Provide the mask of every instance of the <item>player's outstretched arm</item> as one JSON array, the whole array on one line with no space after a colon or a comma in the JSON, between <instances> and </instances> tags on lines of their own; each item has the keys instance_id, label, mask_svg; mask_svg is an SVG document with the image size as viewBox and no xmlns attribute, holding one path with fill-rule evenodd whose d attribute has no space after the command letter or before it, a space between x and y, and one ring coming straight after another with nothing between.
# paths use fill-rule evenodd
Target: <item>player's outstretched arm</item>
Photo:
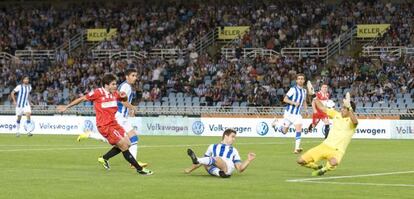
<instances>
[{"instance_id":1,"label":"player's outstretched arm","mask_svg":"<svg viewBox=\"0 0 414 199\"><path fill-rule=\"evenodd\" d=\"M327 113L327 109L326 106L321 103L320 100L316 99L314 99L315 106L320 110L325 113Z\"/></svg>"},{"instance_id":2,"label":"player's outstretched arm","mask_svg":"<svg viewBox=\"0 0 414 199\"><path fill-rule=\"evenodd\" d=\"M71 102L67 105L61 105L57 107L57 111L59 112L63 112L70 108L71 107L76 105L82 102L87 101L87 99L86 95L81 97L80 97Z\"/></svg>"},{"instance_id":3,"label":"player's outstretched arm","mask_svg":"<svg viewBox=\"0 0 414 199\"><path fill-rule=\"evenodd\" d=\"M242 172L246 169L251 162L255 159L256 155L256 154L251 152L249 153L248 154L247 160L246 160L241 163L235 164L236 169L241 173Z\"/></svg>"},{"instance_id":4,"label":"player's outstretched arm","mask_svg":"<svg viewBox=\"0 0 414 199\"><path fill-rule=\"evenodd\" d=\"M187 174L189 174L203 165L199 164L195 165L193 163L192 167L188 168L187 168L183 171Z\"/></svg>"}]
</instances>

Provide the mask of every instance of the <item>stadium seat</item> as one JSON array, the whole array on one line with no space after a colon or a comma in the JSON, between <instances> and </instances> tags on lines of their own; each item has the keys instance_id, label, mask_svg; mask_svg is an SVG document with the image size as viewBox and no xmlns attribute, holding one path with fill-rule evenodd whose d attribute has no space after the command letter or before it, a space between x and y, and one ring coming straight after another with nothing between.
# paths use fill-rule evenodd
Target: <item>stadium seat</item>
<instances>
[{"instance_id":1,"label":"stadium seat","mask_svg":"<svg viewBox=\"0 0 414 199\"><path fill-rule=\"evenodd\" d=\"M192 102L192 98L190 97L185 97L185 100L183 100L187 103L191 103Z\"/></svg>"},{"instance_id":2,"label":"stadium seat","mask_svg":"<svg viewBox=\"0 0 414 199\"><path fill-rule=\"evenodd\" d=\"M184 96L184 94L182 92L178 92L176 95L177 98L183 98Z\"/></svg>"},{"instance_id":3,"label":"stadium seat","mask_svg":"<svg viewBox=\"0 0 414 199\"><path fill-rule=\"evenodd\" d=\"M372 107L372 102L366 102L364 105L364 107L368 108Z\"/></svg>"},{"instance_id":4,"label":"stadium seat","mask_svg":"<svg viewBox=\"0 0 414 199\"><path fill-rule=\"evenodd\" d=\"M176 93L172 92L170 92L168 96L168 98L175 98L176 97Z\"/></svg>"},{"instance_id":5,"label":"stadium seat","mask_svg":"<svg viewBox=\"0 0 414 199\"><path fill-rule=\"evenodd\" d=\"M193 103L196 102L200 102L200 98L198 97L193 97L192 101Z\"/></svg>"}]
</instances>

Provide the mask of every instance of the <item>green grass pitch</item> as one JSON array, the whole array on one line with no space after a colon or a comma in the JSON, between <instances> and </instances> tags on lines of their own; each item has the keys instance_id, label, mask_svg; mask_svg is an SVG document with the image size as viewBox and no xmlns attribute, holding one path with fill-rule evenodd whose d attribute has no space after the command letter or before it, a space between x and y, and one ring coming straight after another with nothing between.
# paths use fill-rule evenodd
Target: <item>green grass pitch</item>
<instances>
[{"instance_id":1,"label":"green grass pitch","mask_svg":"<svg viewBox=\"0 0 414 199\"><path fill-rule=\"evenodd\" d=\"M191 163L185 152L189 145L199 156L204 153L208 145L219 141L220 137L140 136L139 159L150 163L149 167L156 173L152 176L140 176L131 170L121 154L111 160L112 171L106 171L97 162L97 158L111 148L108 144L92 140L83 141L79 143L75 141L75 136L34 135L33 137L22 136L18 139L12 135L1 134L0 139L0 199L18 199L71 198L75 199L86 198L90 199L123 198L193 198L230 198L234 199L245 198L390 198L414 198L414 140L353 140L350 145L341 165L335 171L327 173L322 179L308 182L287 182L287 180L311 178L311 170L298 166L295 161L298 157L292 153L294 139L268 138L237 138L235 146L244 160L248 151L257 153L257 158L243 174L235 173L229 180L210 176L201 168L190 175L182 173ZM323 139L303 139L303 146L305 150L317 145ZM335 176L351 176L346 178L328 179ZM364 176L368 174L380 174L376 176ZM382 173L392 173L387 176Z\"/></svg>"}]
</instances>

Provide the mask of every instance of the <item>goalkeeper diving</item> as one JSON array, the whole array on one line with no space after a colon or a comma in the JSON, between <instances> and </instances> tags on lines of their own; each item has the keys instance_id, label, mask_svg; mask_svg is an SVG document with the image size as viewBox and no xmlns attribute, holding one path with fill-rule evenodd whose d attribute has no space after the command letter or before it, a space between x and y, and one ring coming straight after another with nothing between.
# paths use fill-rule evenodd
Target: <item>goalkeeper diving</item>
<instances>
[{"instance_id":1,"label":"goalkeeper diving","mask_svg":"<svg viewBox=\"0 0 414 199\"><path fill-rule=\"evenodd\" d=\"M355 103L351 101L350 94L346 93L345 99L343 99L343 103L340 112L337 111L332 108L328 108L319 101L321 100L315 99L315 104L318 109L327 114L329 118L333 120L333 125L328 137L319 145L309 150L298 159L297 163L305 167L313 169L312 176L319 176L324 175L327 171L331 171L335 169L340 163L346 151L347 147L350 142L358 124L358 121L354 113L355 109ZM326 160L325 166L317 164L322 160Z\"/></svg>"}]
</instances>

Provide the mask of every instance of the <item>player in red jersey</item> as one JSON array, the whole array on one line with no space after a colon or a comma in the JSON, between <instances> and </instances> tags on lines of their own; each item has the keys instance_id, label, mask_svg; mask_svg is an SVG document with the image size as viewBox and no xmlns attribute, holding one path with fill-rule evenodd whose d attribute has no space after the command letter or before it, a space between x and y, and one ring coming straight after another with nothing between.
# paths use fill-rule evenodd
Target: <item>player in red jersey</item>
<instances>
[{"instance_id":1,"label":"player in red jersey","mask_svg":"<svg viewBox=\"0 0 414 199\"><path fill-rule=\"evenodd\" d=\"M328 117L325 113L318 109L316 105L314 100L312 102L313 113L312 118L312 123L309 125L308 130L310 131L315 127L316 127L320 120L321 120L324 122L325 126L324 132L325 138L325 140L328 136L330 128L329 123ZM316 95L314 99L318 99L320 101L325 104L329 100L328 85L326 84L322 84L321 89L320 91L315 94Z\"/></svg>"},{"instance_id":2,"label":"player in red jersey","mask_svg":"<svg viewBox=\"0 0 414 199\"><path fill-rule=\"evenodd\" d=\"M102 88L95 89L86 95L78 98L65 106L58 106L57 108L59 112L64 112L69 108L85 101L91 101L94 103L94 107L96 114L96 123L98 130L102 136L106 138L111 145L115 146L103 156L102 161L103 166L108 170L110 169L108 159L122 152L125 159L136 168L137 172L142 175L151 175L153 172L139 165L128 149L131 144L128 136L125 136L125 131L117 122L115 118L115 114L118 110L117 101L127 101L127 97L125 93L119 93L117 90L116 76L112 74L105 74L102 79Z\"/></svg>"}]
</instances>

